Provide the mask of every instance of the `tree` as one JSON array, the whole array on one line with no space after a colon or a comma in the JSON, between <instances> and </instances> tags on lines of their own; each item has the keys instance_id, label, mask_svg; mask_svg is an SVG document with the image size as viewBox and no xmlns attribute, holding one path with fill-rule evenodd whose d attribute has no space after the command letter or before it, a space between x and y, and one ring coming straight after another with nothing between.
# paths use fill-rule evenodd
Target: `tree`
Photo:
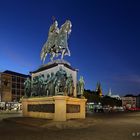
<instances>
[{"instance_id":1,"label":"tree","mask_svg":"<svg viewBox=\"0 0 140 140\"><path fill-rule=\"evenodd\" d=\"M101 97L95 92L97 91L85 90L84 91L84 96L87 100L87 102L93 102L97 103L101 101Z\"/></svg>"},{"instance_id":2,"label":"tree","mask_svg":"<svg viewBox=\"0 0 140 140\"><path fill-rule=\"evenodd\" d=\"M114 106L122 106L122 101L115 98L112 98L108 96L104 96L101 100L102 105L104 106L105 105L109 105L113 107Z\"/></svg>"}]
</instances>

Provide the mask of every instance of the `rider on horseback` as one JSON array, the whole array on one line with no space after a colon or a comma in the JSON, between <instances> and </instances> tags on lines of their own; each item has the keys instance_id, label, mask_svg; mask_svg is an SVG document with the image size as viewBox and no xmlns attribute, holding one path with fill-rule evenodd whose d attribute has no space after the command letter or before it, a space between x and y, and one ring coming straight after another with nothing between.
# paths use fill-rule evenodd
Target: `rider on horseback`
<instances>
[{"instance_id":1,"label":"rider on horseback","mask_svg":"<svg viewBox=\"0 0 140 140\"><path fill-rule=\"evenodd\" d=\"M68 38L69 33L70 35L71 30L71 26L72 26L70 21L69 20L65 20L67 21L62 25L60 29L58 27L58 22L56 21L51 25L49 30L48 39L44 45L41 52L41 59L43 62L43 64L47 56L47 54L50 54L50 58L52 62L54 57L58 57L61 53L61 59L63 59L64 55L66 55L70 56L70 52L68 46L67 40Z\"/></svg>"}]
</instances>

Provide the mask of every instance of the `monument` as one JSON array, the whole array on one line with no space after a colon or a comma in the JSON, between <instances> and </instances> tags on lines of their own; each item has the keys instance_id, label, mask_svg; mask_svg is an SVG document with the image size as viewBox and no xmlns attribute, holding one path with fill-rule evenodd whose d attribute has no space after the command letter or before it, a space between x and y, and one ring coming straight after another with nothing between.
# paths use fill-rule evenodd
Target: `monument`
<instances>
[{"instance_id":1,"label":"monument","mask_svg":"<svg viewBox=\"0 0 140 140\"><path fill-rule=\"evenodd\" d=\"M83 98L84 86L85 85L83 77L81 76L79 81L77 81L77 69L73 68L70 63L64 60L64 56L66 55L70 56L70 52L68 44L68 38L71 32L71 29L72 25L70 20L66 20L66 22L62 25L60 29L59 30L58 23L55 19L49 29L48 38L43 47L41 51L41 59L43 63L43 65L36 70L31 72L30 71L31 77L31 79L28 78L25 82L25 96L22 101L23 107L23 116L34 117L41 118L52 119L56 121L66 121L67 119L80 118L85 118L85 105L86 99ZM51 61L47 64L44 64L46 59L46 58L49 55ZM61 59L57 59L60 55ZM77 97L81 97L82 98L77 98Z\"/></svg>"}]
</instances>

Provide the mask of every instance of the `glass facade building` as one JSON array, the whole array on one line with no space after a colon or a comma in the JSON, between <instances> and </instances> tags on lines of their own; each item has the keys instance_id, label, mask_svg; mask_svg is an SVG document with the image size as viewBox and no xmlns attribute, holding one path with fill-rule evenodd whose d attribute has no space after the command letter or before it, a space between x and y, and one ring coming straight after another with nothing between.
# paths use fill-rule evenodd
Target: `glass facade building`
<instances>
[{"instance_id":1,"label":"glass facade building","mask_svg":"<svg viewBox=\"0 0 140 140\"><path fill-rule=\"evenodd\" d=\"M29 77L31 76L27 75L11 71L5 70L7 71L5 71L1 73L0 74L0 100L3 102L8 102L19 101L21 97L25 96L24 95L24 82L28 76Z\"/></svg>"}]
</instances>

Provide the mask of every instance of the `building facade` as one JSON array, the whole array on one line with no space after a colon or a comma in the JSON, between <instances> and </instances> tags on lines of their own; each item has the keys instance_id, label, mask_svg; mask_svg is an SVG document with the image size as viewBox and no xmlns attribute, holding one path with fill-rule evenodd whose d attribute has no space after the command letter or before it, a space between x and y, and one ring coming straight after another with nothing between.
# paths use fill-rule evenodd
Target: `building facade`
<instances>
[{"instance_id":1,"label":"building facade","mask_svg":"<svg viewBox=\"0 0 140 140\"><path fill-rule=\"evenodd\" d=\"M128 108L136 107L136 97L132 96L133 97L122 97L122 106Z\"/></svg>"},{"instance_id":2,"label":"building facade","mask_svg":"<svg viewBox=\"0 0 140 140\"><path fill-rule=\"evenodd\" d=\"M140 96L139 94L136 98L136 107L139 108L140 108Z\"/></svg>"},{"instance_id":3,"label":"building facade","mask_svg":"<svg viewBox=\"0 0 140 140\"><path fill-rule=\"evenodd\" d=\"M0 74L0 101L3 102L10 102L19 101L22 96L23 98L24 94L24 82L29 75L27 75L11 71L7 70L1 73Z\"/></svg>"},{"instance_id":4,"label":"building facade","mask_svg":"<svg viewBox=\"0 0 140 140\"><path fill-rule=\"evenodd\" d=\"M108 96L112 98L114 98L118 100L121 100L121 97L119 95L115 94L113 96L111 89L109 89L109 91L107 95Z\"/></svg>"}]
</instances>

